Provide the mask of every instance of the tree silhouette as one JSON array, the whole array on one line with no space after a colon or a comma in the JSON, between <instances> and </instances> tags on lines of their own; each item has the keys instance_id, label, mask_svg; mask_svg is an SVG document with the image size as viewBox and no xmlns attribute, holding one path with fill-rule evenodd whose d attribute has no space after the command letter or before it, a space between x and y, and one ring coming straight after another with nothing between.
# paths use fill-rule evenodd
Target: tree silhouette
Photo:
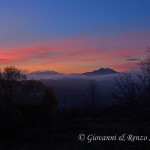
<instances>
[{"instance_id":1,"label":"tree silhouette","mask_svg":"<svg viewBox=\"0 0 150 150\"><path fill-rule=\"evenodd\" d=\"M3 71L0 70L0 102L6 104L12 104L15 102L26 102L35 103L33 102L39 103L47 101L50 103L51 103L52 108L57 106L57 99L52 89L43 85L40 81L34 80L27 80L27 76L24 74L18 69L12 66L11 66L3 69Z\"/></svg>"},{"instance_id":2,"label":"tree silhouette","mask_svg":"<svg viewBox=\"0 0 150 150\"><path fill-rule=\"evenodd\" d=\"M22 93L23 91L23 96L22 98L24 102L38 103L42 101L43 96L44 92L43 94L45 86L39 81L35 80L27 80L23 85L23 89Z\"/></svg>"},{"instance_id":3,"label":"tree silhouette","mask_svg":"<svg viewBox=\"0 0 150 150\"><path fill-rule=\"evenodd\" d=\"M87 87L87 91L90 99L92 103L92 109L93 115L93 119L95 119L96 111L96 98L98 90L98 88L97 84L95 80L91 80L88 85Z\"/></svg>"},{"instance_id":4,"label":"tree silhouette","mask_svg":"<svg viewBox=\"0 0 150 150\"><path fill-rule=\"evenodd\" d=\"M21 93L22 88L23 84L21 84L27 80L27 76L24 74L22 74L20 70L12 66L9 67L5 67L3 71L0 70L0 101L3 103L8 104L18 101L20 97L21 96L17 94L20 93Z\"/></svg>"},{"instance_id":5,"label":"tree silhouette","mask_svg":"<svg viewBox=\"0 0 150 150\"><path fill-rule=\"evenodd\" d=\"M54 92L50 87L46 87L44 90L43 99L42 98L42 103L47 105L49 108L49 110L51 110L50 112L53 116L54 112L54 109L57 107L58 103L56 96Z\"/></svg>"},{"instance_id":6,"label":"tree silhouette","mask_svg":"<svg viewBox=\"0 0 150 150\"><path fill-rule=\"evenodd\" d=\"M140 61L140 66L141 72L135 75L134 76L129 73L121 73L118 78L114 79L116 80L115 85L113 92L114 97L119 100L118 103L119 104L126 107L126 111L130 113L130 116L128 117L132 118L133 123L141 130L143 130L143 124L146 123L146 120L149 120L150 114L150 57L148 56L145 61Z\"/></svg>"},{"instance_id":7,"label":"tree silhouette","mask_svg":"<svg viewBox=\"0 0 150 150\"><path fill-rule=\"evenodd\" d=\"M133 104L138 103L144 103L146 102L147 104L150 103L150 57L148 56L145 61L140 61L141 71L141 72L133 77L130 73L121 73L119 76L119 78L116 78L115 81L116 81L115 86L114 94L115 98L127 101Z\"/></svg>"}]
</instances>

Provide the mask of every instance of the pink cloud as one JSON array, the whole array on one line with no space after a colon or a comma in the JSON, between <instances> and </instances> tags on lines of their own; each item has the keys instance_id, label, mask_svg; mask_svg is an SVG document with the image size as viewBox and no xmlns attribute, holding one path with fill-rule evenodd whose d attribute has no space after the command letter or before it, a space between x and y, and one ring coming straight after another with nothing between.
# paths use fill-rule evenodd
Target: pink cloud
<instances>
[{"instance_id":1,"label":"pink cloud","mask_svg":"<svg viewBox=\"0 0 150 150\"><path fill-rule=\"evenodd\" d=\"M132 32L114 36L104 37L106 38L98 37L91 37L84 35L78 35L74 37L71 37L63 39L47 40L44 42L39 42L39 44L31 44L27 46L22 46L15 48L0 49L0 64L5 65L18 65L24 69L28 69L31 71L35 69L35 68L40 70L44 65L44 68L51 66L53 70L59 71L62 67L70 66L76 64L79 66L87 66L91 63L97 65L97 63L102 64L116 68L118 71L119 69L136 68L135 63L127 63L125 59L129 56L132 57L139 58L143 57L145 48L149 43L150 35L150 31L139 31L137 32ZM78 72L78 70L74 68L69 68L68 72ZM84 72L84 67L83 70ZM92 68L95 69L97 68Z\"/></svg>"}]
</instances>

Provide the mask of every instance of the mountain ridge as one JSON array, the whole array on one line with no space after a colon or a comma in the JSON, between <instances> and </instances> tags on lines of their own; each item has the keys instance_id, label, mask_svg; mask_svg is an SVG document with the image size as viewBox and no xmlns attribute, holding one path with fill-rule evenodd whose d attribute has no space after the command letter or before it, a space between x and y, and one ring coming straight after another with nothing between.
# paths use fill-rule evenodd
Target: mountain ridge
<instances>
[{"instance_id":1,"label":"mountain ridge","mask_svg":"<svg viewBox=\"0 0 150 150\"><path fill-rule=\"evenodd\" d=\"M119 72L116 72L116 71L109 68L100 68L100 69L89 72L82 73L81 75L92 76L105 75L117 73Z\"/></svg>"},{"instance_id":2,"label":"mountain ridge","mask_svg":"<svg viewBox=\"0 0 150 150\"><path fill-rule=\"evenodd\" d=\"M59 73L55 71L45 70L47 71L36 71L28 74L31 75L58 75L63 73Z\"/></svg>"},{"instance_id":3,"label":"mountain ridge","mask_svg":"<svg viewBox=\"0 0 150 150\"><path fill-rule=\"evenodd\" d=\"M80 75L93 76L106 75L110 74L119 73L114 70L109 68L101 68L97 70L94 70L90 72L81 73L81 74L76 73L66 74L68 75ZM37 71L27 74L30 75L66 75L62 73L59 73L55 71L45 70L47 71Z\"/></svg>"}]
</instances>

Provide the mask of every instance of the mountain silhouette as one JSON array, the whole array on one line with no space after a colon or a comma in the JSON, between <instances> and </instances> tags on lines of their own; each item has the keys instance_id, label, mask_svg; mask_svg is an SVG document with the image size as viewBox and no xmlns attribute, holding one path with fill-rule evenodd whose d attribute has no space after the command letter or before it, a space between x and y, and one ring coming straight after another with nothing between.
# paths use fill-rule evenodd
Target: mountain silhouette
<instances>
[{"instance_id":1,"label":"mountain silhouette","mask_svg":"<svg viewBox=\"0 0 150 150\"><path fill-rule=\"evenodd\" d=\"M53 71L48 71L50 70L46 71L36 71L29 74L30 75L59 75L60 73Z\"/></svg>"},{"instance_id":2,"label":"mountain silhouette","mask_svg":"<svg viewBox=\"0 0 150 150\"><path fill-rule=\"evenodd\" d=\"M117 73L117 72L109 68L100 68L99 70L95 70L91 72L87 72L80 74L74 73L76 74L67 74L70 75L79 75L94 76L105 75ZM45 75L43 76L48 75L66 75L64 74L53 71L47 70L49 71L36 71L29 74L27 75L38 76L42 76Z\"/></svg>"},{"instance_id":3,"label":"mountain silhouette","mask_svg":"<svg viewBox=\"0 0 150 150\"><path fill-rule=\"evenodd\" d=\"M91 72L82 73L81 75L92 76L105 75L117 73L117 72L109 68L100 68L99 70L95 70Z\"/></svg>"}]
</instances>

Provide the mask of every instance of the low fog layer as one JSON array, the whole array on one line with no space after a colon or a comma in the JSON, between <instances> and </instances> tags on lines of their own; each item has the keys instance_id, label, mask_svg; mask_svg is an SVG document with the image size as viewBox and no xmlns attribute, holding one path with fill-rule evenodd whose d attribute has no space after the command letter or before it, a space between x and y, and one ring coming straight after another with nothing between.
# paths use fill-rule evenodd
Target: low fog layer
<instances>
[{"instance_id":1,"label":"low fog layer","mask_svg":"<svg viewBox=\"0 0 150 150\"><path fill-rule=\"evenodd\" d=\"M35 80L48 79L56 80L65 79L81 79L96 80L100 80L105 78L106 79L113 78L117 76L118 76L117 72L116 74L103 75L99 76L88 76L84 75L72 74L73 75L69 74L71 75L63 74L50 75L44 74L46 75L37 75L33 74L35 75L30 74L28 75L28 79L37 79Z\"/></svg>"},{"instance_id":2,"label":"low fog layer","mask_svg":"<svg viewBox=\"0 0 150 150\"><path fill-rule=\"evenodd\" d=\"M66 75L62 74L56 75L28 75L28 79L34 79L41 80L44 84L53 88L59 101L59 107L67 107L86 106L91 105L91 99L89 98L89 94L87 88L89 84L94 79L97 85L96 105L99 106L112 104L115 100L112 95L113 88L115 83L115 78L118 78L119 74L120 73L116 73L114 74L105 75L99 76L93 76L91 77L83 75ZM133 77L140 72L132 72Z\"/></svg>"}]
</instances>

